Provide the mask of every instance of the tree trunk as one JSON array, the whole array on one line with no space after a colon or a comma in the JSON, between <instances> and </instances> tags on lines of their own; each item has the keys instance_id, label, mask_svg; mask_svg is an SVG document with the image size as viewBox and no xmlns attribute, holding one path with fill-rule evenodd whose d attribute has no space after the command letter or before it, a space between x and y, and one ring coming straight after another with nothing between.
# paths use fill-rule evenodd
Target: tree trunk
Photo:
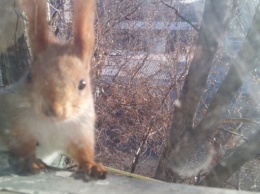
<instances>
[{"instance_id":1,"label":"tree trunk","mask_svg":"<svg viewBox=\"0 0 260 194\"><path fill-rule=\"evenodd\" d=\"M206 132L212 134L216 128L210 127L213 125L207 121L210 120L215 122L215 123L221 119L221 115L227 111L227 106L242 84L247 74L251 71L258 67L260 62L258 57L259 53L260 45L260 2L256 9L256 11L252 23L245 41L243 47L240 51L237 59L233 61L232 66L229 72L220 89L208 110L208 114L204 117L202 121L198 127L202 127L203 130L202 133ZM204 185L218 187L232 175L237 170L246 162L259 156L260 136L259 130L250 140L237 148L235 150L226 160L225 158L224 167L222 163L217 165L204 181L198 184Z\"/></svg>"},{"instance_id":2,"label":"tree trunk","mask_svg":"<svg viewBox=\"0 0 260 194\"><path fill-rule=\"evenodd\" d=\"M199 32L198 39L193 59L191 63L190 69L184 84L180 98L181 107L176 107L174 111L174 116L170 133L169 139L158 167L155 176L155 178L167 181L174 182L179 178L177 174L172 171L172 165L178 166L182 164L187 155L185 154L181 154L184 150L179 146L181 142L187 145L187 140L191 138L194 132L192 128L193 126L193 119L202 95L204 91L208 75L212 65L213 61L218 49L218 45L225 31L227 24L227 16L231 1L223 0L206 0L202 23ZM176 156L178 154L178 159Z\"/></svg>"},{"instance_id":3,"label":"tree trunk","mask_svg":"<svg viewBox=\"0 0 260 194\"><path fill-rule=\"evenodd\" d=\"M0 16L2 22L0 26L0 42L1 40L0 49L0 74L3 76L0 76L0 85L5 85L3 86L9 85L19 80L29 66L29 57L30 57L25 35L25 30L23 18L21 17L21 13L15 0L0 0Z\"/></svg>"},{"instance_id":4,"label":"tree trunk","mask_svg":"<svg viewBox=\"0 0 260 194\"><path fill-rule=\"evenodd\" d=\"M222 121L224 114L228 111L228 106L242 84L249 72L256 68L259 63L258 52L260 49L260 3L256 10L256 12L252 24L242 48L239 53L237 59L233 60L229 71L219 90L212 101L205 116L196 128L192 128L190 124L185 126L185 124L192 121L186 122L185 112L190 112L190 110L184 109L176 109L177 115L183 115L183 117L176 117L180 119L180 122L174 118L174 122L169 142L157 170L156 177L157 178L169 181L174 181L176 180L168 177L174 177L176 176L172 169L177 168L188 161L191 155L202 145L216 132L218 123ZM183 133L177 136L178 138L173 137L175 131L181 128ZM192 101L193 99L186 99L186 101ZM181 121L185 123L180 125ZM197 87L195 83L193 87Z\"/></svg>"},{"instance_id":5,"label":"tree trunk","mask_svg":"<svg viewBox=\"0 0 260 194\"><path fill-rule=\"evenodd\" d=\"M256 134L255 134L245 143L230 151L231 153L230 155L218 164L214 168L202 181L197 184L198 185L206 186L211 187L221 187L222 184L226 181L239 169L248 161L258 158L260 155L260 128L259 128Z\"/></svg>"}]
</instances>

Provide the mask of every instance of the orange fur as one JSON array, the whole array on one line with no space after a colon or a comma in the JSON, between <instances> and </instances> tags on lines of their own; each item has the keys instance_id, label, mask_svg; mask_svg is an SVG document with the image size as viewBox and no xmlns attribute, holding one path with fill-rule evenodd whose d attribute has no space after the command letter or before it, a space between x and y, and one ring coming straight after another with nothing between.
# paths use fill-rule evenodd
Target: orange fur
<instances>
[{"instance_id":1,"label":"orange fur","mask_svg":"<svg viewBox=\"0 0 260 194\"><path fill-rule=\"evenodd\" d=\"M100 163L97 163L93 160L94 156L94 150L91 145L85 148L78 146L80 144L76 143L71 143L69 147L69 152L72 158L76 161L78 161L79 166L79 170L85 172L89 172L88 174L93 177L97 178L102 177L100 178L105 178L106 176L106 170L104 166Z\"/></svg>"},{"instance_id":2,"label":"orange fur","mask_svg":"<svg viewBox=\"0 0 260 194\"><path fill-rule=\"evenodd\" d=\"M85 0L76 0L74 5L74 9L78 11L75 12L74 23L74 44L78 50L79 53L83 59L88 61L92 57L94 48L95 40L94 22L95 18L95 9L96 9L94 0L89 0L87 4L83 2L85 2Z\"/></svg>"},{"instance_id":3,"label":"orange fur","mask_svg":"<svg viewBox=\"0 0 260 194\"><path fill-rule=\"evenodd\" d=\"M35 156L35 148L36 144L35 140L30 133L22 129L19 129L19 127L14 127L14 129L12 131L12 138L8 143L9 149L11 154L16 156L24 158L28 158L34 156ZM15 140L17 141L12 141Z\"/></svg>"},{"instance_id":4,"label":"orange fur","mask_svg":"<svg viewBox=\"0 0 260 194\"><path fill-rule=\"evenodd\" d=\"M43 0L21 0L22 2L23 7L26 13L28 18L29 28L29 33L30 43L32 50L34 56L38 53L43 51L48 46L49 38L50 35L48 31L48 25L46 20L47 18L46 2Z\"/></svg>"},{"instance_id":5,"label":"orange fur","mask_svg":"<svg viewBox=\"0 0 260 194\"><path fill-rule=\"evenodd\" d=\"M66 43L61 43L49 34L46 18L46 0L21 0L21 4L27 14L29 25L29 38L33 55L33 61L31 69L31 77L28 75L18 83L8 88L4 93L0 95L0 109L3 110L0 114L0 122L5 124L0 127L0 141L4 138L10 153L16 157L22 159L22 168L32 172L37 172L46 167L42 161L36 158L36 154L43 158L50 153L57 151L61 151L69 155L79 164L80 172L85 175L97 178L106 178L106 171L102 164L95 162L94 157L94 151L95 143L94 136L95 114L91 89L90 68L91 58L93 54L95 37L94 28L95 4L95 0L75 0L74 41ZM83 89L79 89L81 83L85 83Z\"/></svg>"}]
</instances>

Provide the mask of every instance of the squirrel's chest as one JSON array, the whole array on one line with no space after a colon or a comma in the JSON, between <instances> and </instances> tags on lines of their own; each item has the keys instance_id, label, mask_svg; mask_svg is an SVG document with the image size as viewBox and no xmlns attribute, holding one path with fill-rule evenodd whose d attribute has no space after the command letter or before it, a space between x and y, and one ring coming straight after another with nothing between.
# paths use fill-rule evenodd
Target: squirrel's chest
<instances>
[{"instance_id":1,"label":"squirrel's chest","mask_svg":"<svg viewBox=\"0 0 260 194\"><path fill-rule=\"evenodd\" d=\"M49 164L54 161L54 160L60 152L61 153L66 153L70 142L74 135L73 131L73 127L77 127L78 126L68 125L59 125L48 122L40 123L42 122L31 123L29 130L34 137L37 142L36 149L36 157L41 159L48 164Z\"/></svg>"},{"instance_id":2,"label":"squirrel's chest","mask_svg":"<svg viewBox=\"0 0 260 194\"><path fill-rule=\"evenodd\" d=\"M23 130L25 130L35 139L37 143L36 148L36 157L43 159L57 152L66 154L71 143L76 143L84 137L89 137L83 140L92 140L94 137L94 121L95 117L94 112L87 111L80 115L75 119L67 120L69 121L60 122L46 119L42 119L37 116L37 114L33 114L33 110L30 115L25 117L20 117L17 124L20 126L23 126Z\"/></svg>"},{"instance_id":3,"label":"squirrel's chest","mask_svg":"<svg viewBox=\"0 0 260 194\"><path fill-rule=\"evenodd\" d=\"M58 124L51 122L44 122L37 120L39 121L33 121L29 126L30 133L33 135L37 142L38 147L42 147L49 150L54 149L62 149L66 148L71 138L73 138L73 131L78 131L76 130L72 130L77 128L78 126L70 123L62 124Z\"/></svg>"}]
</instances>

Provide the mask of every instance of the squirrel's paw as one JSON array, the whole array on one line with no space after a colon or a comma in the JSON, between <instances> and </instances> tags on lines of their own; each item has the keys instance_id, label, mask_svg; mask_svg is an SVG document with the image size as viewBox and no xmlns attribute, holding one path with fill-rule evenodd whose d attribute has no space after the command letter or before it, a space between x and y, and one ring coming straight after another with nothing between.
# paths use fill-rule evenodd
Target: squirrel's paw
<instances>
[{"instance_id":1,"label":"squirrel's paw","mask_svg":"<svg viewBox=\"0 0 260 194\"><path fill-rule=\"evenodd\" d=\"M38 174L40 172L45 171L47 170L47 166L46 165L42 160L38 159L35 158L35 159L29 161L28 165L28 169L30 173L34 174Z\"/></svg>"},{"instance_id":2,"label":"squirrel's paw","mask_svg":"<svg viewBox=\"0 0 260 194\"><path fill-rule=\"evenodd\" d=\"M89 163L79 167L79 170L72 176L76 179L83 179L84 181L88 181L92 179L105 179L107 175L107 172L104 166L100 163L96 163L90 164Z\"/></svg>"},{"instance_id":3,"label":"squirrel's paw","mask_svg":"<svg viewBox=\"0 0 260 194\"><path fill-rule=\"evenodd\" d=\"M15 158L11 157L13 158L9 158L9 161L10 165L14 168L15 172L22 175L31 174L37 174L43 171L46 171L47 167L45 163L41 160L36 158Z\"/></svg>"}]
</instances>

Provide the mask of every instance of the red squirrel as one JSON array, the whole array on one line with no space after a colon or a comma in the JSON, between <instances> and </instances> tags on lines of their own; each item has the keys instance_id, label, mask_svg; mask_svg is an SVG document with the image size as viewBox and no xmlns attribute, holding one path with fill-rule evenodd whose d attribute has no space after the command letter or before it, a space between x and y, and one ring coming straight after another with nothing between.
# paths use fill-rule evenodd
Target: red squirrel
<instances>
[{"instance_id":1,"label":"red squirrel","mask_svg":"<svg viewBox=\"0 0 260 194\"><path fill-rule=\"evenodd\" d=\"M66 154L76 161L79 166L79 174L100 179L106 178L107 172L102 164L95 162L94 157L95 153L94 127L95 123L95 113L91 85L91 78L90 74L91 60L93 54L95 39L94 25L95 15L95 0L74 0L74 39L66 43L62 43L49 33L47 21L46 0L20 0L21 6L27 16L29 26L28 35L33 58L30 70L24 78L17 83L6 88L4 92L0 93L0 150L5 150L9 152L11 156L18 159L18 171L25 172L36 173L44 169L48 166L43 162L45 157L57 152Z\"/></svg>"}]
</instances>

